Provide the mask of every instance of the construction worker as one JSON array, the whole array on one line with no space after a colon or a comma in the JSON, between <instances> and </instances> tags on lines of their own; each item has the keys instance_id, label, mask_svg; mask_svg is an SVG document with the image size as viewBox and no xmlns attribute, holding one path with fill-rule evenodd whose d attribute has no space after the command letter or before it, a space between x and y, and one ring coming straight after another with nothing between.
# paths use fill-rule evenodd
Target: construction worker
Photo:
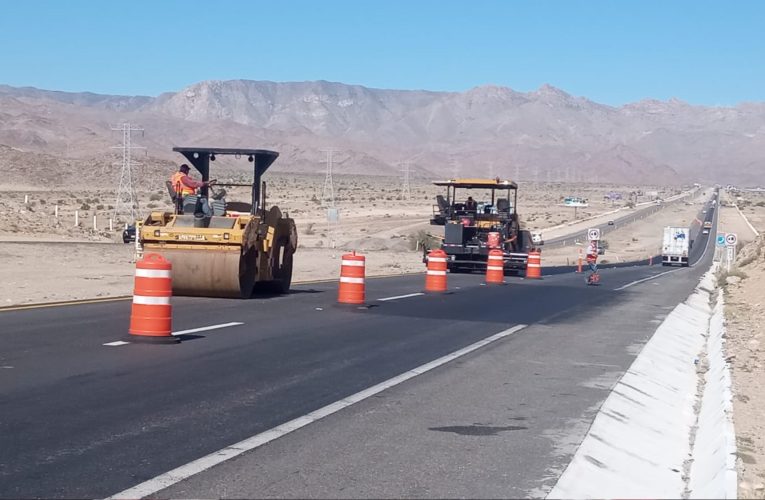
<instances>
[{"instance_id":1,"label":"construction worker","mask_svg":"<svg viewBox=\"0 0 765 500\"><path fill-rule=\"evenodd\" d=\"M586 253L586 261L588 265L591 272L586 281L589 283L597 282L598 278L597 258L598 258L598 240L591 240L588 246Z\"/></svg>"},{"instance_id":2,"label":"construction worker","mask_svg":"<svg viewBox=\"0 0 765 500\"><path fill-rule=\"evenodd\" d=\"M475 212L477 209L477 202L471 197L473 196L469 196L466 201L465 206L465 210L469 212Z\"/></svg>"},{"instance_id":3,"label":"construction worker","mask_svg":"<svg viewBox=\"0 0 765 500\"><path fill-rule=\"evenodd\" d=\"M202 187L208 186L213 182L201 181L196 181L189 175L190 169L187 164L182 164L179 169L179 171L173 174L170 181L177 195L182 198L186 196L196 194L196 190Z\"/></svg>"}]
</instances>

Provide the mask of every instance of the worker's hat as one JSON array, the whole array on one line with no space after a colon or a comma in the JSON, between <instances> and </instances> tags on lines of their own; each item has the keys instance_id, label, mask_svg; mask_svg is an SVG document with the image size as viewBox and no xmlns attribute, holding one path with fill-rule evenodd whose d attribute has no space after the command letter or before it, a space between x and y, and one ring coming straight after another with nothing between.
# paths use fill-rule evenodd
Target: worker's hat
<instances>
[{"instance_id":1,"label":"worker's hat","mask_svg":"<svg viewBox=\"0 0 765 500\"><path fill-rule=\"evenodd\" d=\"M182 164L179 170L183 172L189 172L190 170L189 166L186 164Z\"/></svg>"}]
</instances>

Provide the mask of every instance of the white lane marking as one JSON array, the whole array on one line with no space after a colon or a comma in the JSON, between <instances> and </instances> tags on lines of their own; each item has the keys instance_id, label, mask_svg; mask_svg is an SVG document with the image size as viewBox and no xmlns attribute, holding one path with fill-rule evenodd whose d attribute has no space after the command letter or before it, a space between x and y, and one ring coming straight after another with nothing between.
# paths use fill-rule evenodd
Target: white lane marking
<instances>
[{"instance_id":1,"label":"white lane marking","mask_svg":"<svg viewBox=\"0 0 765 500\"><path fill-rule=\"evenodd\" d=\"M214 325L191 329L174 332L171 333L171 335L176 336L218 329L229 327L238 326L244 324L243 322L231 322L229 323ZM105 343L104 346L120 346L130 344L130 342L126 341L115 341L113 342Z\"/></svg>"},{"instance_id":2,"label":"white lane marking","mask_svg":"<svg viewBox=\"0 0 765 500\"><path fill-rule=\"evenodd\" d=\"M620 291L635 285L648 281L658 278L664 275L678 271L684 268L679 268L663 272L643 279L637 280L622 286L613 290L615 291Z\"/></svg>"},{"instance_id":3,"label":"white lane marking","mask_svg":"<svg viewBox=\"0 0 765 500\"><path fill-rule=\"evenodd\" d=\"M451 361L511 335L527 327L527 325L519 324L454 352L401 374L388 380L285 423L215 452L146 481L112 496L107 499L128 499L143 498L149 496L239 455L257 448L272 441L359 402Z\"/></svg>"},{"instance_id":4,"label":"white lane marking","mask_svg":"<svg viewBox=\"0 0 765 500\"><path fill-rule=\"evenodd\" d=\"M425 295L424 294L423 292L417 292L419 293L414 293L403 295L389 297L383 298L378 299L378 301L388 301L406 298Z\"/></svg>"},{"instance_id":5,"label":"white lane marking","mask_svg":"<svg viewBox=\"0 0 765 500\"><path fill-rule=\"evenodd\" d=\"M211 330L219 329L229 327L238 326L244 324L243 322L231 322L227 323L197 328L173 332L172 335L175 336L194 333Z\"/></svg>"}]
</instances>

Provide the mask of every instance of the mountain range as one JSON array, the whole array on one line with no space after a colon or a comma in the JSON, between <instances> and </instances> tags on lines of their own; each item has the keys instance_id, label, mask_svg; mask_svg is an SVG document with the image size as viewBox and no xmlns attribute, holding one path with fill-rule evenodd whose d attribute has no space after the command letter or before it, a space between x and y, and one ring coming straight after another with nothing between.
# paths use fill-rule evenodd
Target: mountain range
<instances>
[{"instance_id":1,"label":"mountain range","mask_svg":"<svg viewBox=\"0 0 765 500\"><path fill-rule=\"evenodd\" d=\"M438 92L419 90L386 90L323 81L284 83L261 81L206 81L154 97L65 92L0 85L0 146L0 165L20 176L34 175L34 170L21 170L24 154L45 155L47 161L87 169L89 165L110 164L118 150L110 149L122 141L122 132L111 130L125 121L143 127L144 133L132 135L134 143L147 148L147 164L163 166L182 159L170 150L175 146L208 146L274 149L282 153L274 169L297 172L320 172L327 147L334 149L335 172L398 175L406 161L414 176L437 177L500 175L525 181L546 180L677 184L699 182L762 184L765 164L765 103L743 103L733 107L694 106L675 99L667 101L647 100L616 107L574 96L548 85L526 93L495 85L480 86L464 92Z\"/></svg>"}]
</instances>

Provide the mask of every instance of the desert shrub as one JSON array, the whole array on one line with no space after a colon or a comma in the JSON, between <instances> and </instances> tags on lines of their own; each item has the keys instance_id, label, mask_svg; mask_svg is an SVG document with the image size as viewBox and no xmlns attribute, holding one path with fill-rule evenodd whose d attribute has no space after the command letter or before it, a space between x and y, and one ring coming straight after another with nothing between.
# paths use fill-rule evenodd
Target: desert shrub
<instances>
[{"instance_id":1,"label":"desert shrub","mask_svg":"<svg viewBox=\"0 0 765 500\"><path fill-rule=\"evenodd\" d=\"M82 203L80 207L80 210L90 210L91 207L90 206L88 203Z\"/></svg>"},{"instance_id":2,"label":"desert shrub","mask_svg":"<svg viewBox=\"0 0 765 500\"><path fill-rule=\"evenodd\" d=\"M162 195L155 193L153 194L151 194L149 198L150 201L157 201L161 200L162 196Z\"/></svg>"},{"instance_id":3,"label":"desert shrub","mask_svg":"<svg viewBox=\"0 0 765 500\"><path fill-rule=\"evenodd\" d=\"M308 235L312 235L315 234L314 223L309 223L306 228L304 232L304 234Z\"/></svg>"},{"instance_id":4,"label":"desert shrub","mask_svg":"<svg viewBox=\"0 0 765 500\"><path fill-rule=\"evenodd\" d=\"M104 209L104 205L102 204L98 204L96 207L97 210L102 210Z\"/></svg>"}]
</instances>

